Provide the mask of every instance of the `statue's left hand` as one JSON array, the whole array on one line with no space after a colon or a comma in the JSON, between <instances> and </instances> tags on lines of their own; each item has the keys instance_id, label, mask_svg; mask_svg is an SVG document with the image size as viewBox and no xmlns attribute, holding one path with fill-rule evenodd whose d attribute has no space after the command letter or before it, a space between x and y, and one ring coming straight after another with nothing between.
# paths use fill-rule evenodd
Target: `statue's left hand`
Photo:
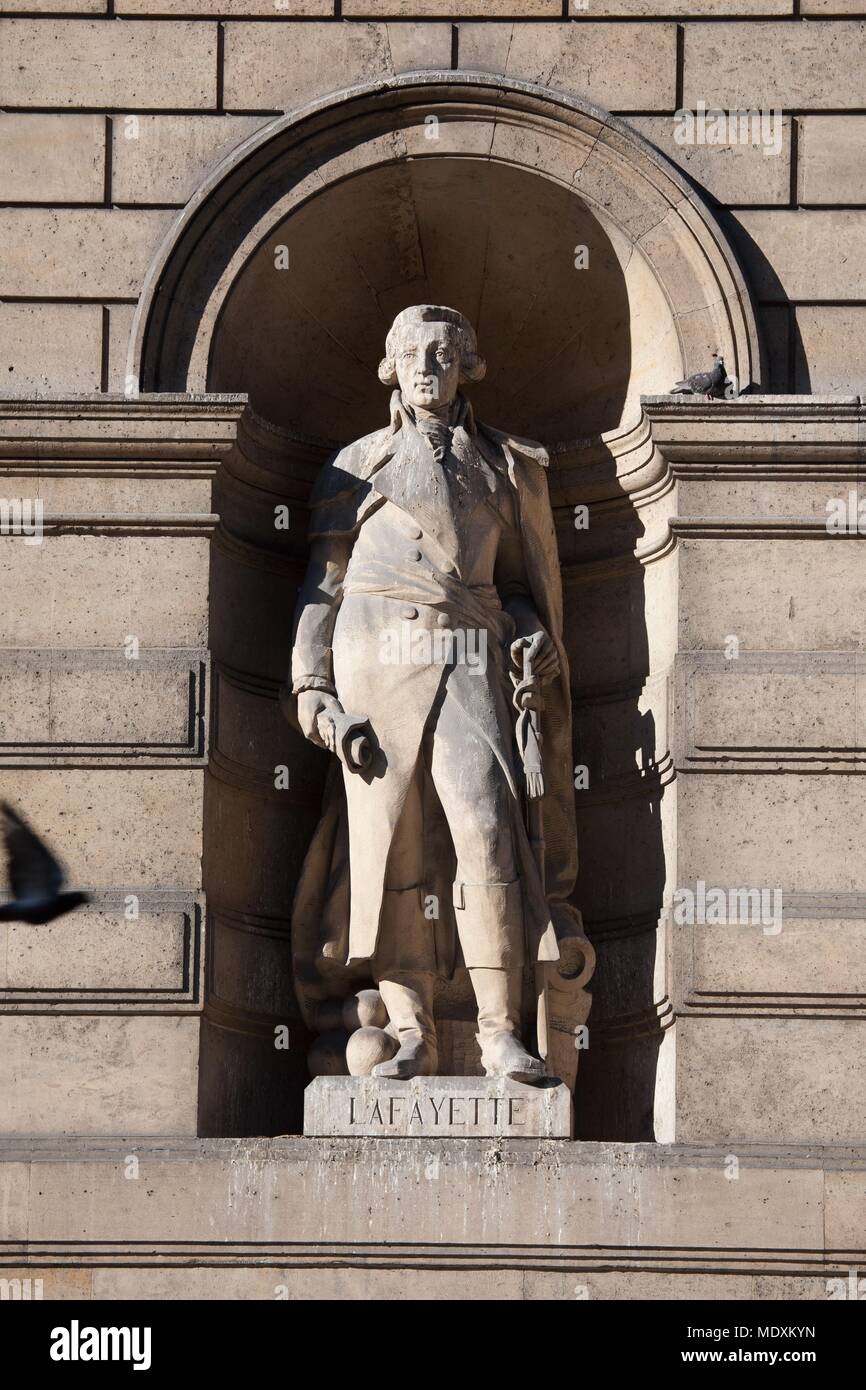
<instances>
[{"instance_id":1,"label":"statue's left hand","mask_svg":"<svg viewBox=\"0 0 866 1390\"><path fill-rule=\"evenodd\" d=\"M542 683L547 683L559 674L560 664L556 648L548 633L543 629L539 629L532 633L518 638L510 646L511 660L517 670L523 671L524 651L528 651L534 678Z\"/></svg>"}]
</instances>

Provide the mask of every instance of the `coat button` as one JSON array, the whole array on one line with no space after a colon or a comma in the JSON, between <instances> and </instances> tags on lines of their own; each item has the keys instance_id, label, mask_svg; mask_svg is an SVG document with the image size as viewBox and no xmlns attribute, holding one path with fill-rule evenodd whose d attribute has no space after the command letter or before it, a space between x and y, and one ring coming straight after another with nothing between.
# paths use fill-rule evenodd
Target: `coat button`
<instances>
[{"instance_id":1,"label":"coat button","mask_svg":"<svg viewBox=\"0 0 866 1390\"><path fill-rule=\"evenodd\" d=\"M437 617L437 626L441 628L445 628L450 626L450 616L445 612L440 612Z\"/></svg>"},{"instance_id":2,"label":"coat button","mask_svg":"<svg viewBox=\"0 0 866 1390\"><path fill-rule=\"evenodd\" d=\"M411 561L420 561L422 558L422 551L415 549L408 549L406 558Z\"/></svg>"},{"instance_id":3,"label":"coat button","mask_svg":"<svg viewBox=\"0 0 866 1390\"><path fill-rule=\"evenodd\" d=\"M412 620L418 618L418 608L407 604L402 610L402 617L408 620Z\"/></svg>"},{"instance_id":4,"label":"coat button","mask_svg":"<svg viewBox=\"0 0 866 1390\"><path fill-rule=\"evenodd\" d=\"M423 533L421 528L413 526L408 528L407 533L410 539L419 540L421 539Z\"/></svg>"}]
</instances>

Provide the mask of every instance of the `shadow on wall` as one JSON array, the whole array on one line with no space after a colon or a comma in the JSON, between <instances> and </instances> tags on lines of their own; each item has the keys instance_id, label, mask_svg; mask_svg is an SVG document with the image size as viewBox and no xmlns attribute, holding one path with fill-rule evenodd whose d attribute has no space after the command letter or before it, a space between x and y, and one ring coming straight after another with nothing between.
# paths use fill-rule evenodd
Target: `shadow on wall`
<instances>
[{"instance_id":1,"label":"shadow on wall","mask_svg":"<svg viewBox=\"0 0 866 1390\"><path fill-rule=\"evenodd\" d=\"M759 246L735 216L719 207L715 213L736 250L758 301L758 314L766 349L767 380L756 385L755 390L768 394L808 394L812 391L810 367L797 320L796 307L790 301L774 268Z\"/></svg>"},{"instance_id":2,"label":"shadow on wall","mask_svg":"<svg viewBox=\"0 0 866 1390\"><path fill-rule=\"evenodd\" d=\"M584 447L553 443L616 429L638 390L659 389L660 382L635 381L633 318L626 275L630 258L578 199L559 185L503 165L439 158L380 169L344 183L306 204L255 253L240 276L214 336L208 389L249 392L254 409L274 426L267 459L256 476L225 469L218 506L223 522L212 553L211 624L216 690L213 753L206 791L205 874L211 932L201 1071L201 1133L245 1135L299 1129L306 1045L290 972L289 921L294 885L318 815L327 759L300 739L279 714L276 695L289 666L292 609L305 562L303 506L292 506L292 529L285 538L274 532L274 504L306 496L323 441L349 441L388 422L388 393L375 375L389 324L400 309L417 302L447 303L471 317L489 365L487 379L468 392L480 420L542 441L552 449L551 490L559 524L575 711L576 760L590 767L590 790L577 792L581 869L576 899L599 951L589 1052L582 1054L577 1099L579 1137L634 1140L651 1138L658 1028L654 1006L656 934L664 877L655 731L641 694L650 669L643 570L631 553L644 528L616 478L610 453L596 443L608 460L592 483L602 506L587 532L573 528L573 505L590 500L580 475ZM287 1058L273 1044L281 1020L290 1028L292 1055ZM290 770L290 788L275 792L273 770L284 763Z\"/></svg>"},{"instance_id":3,"label":"shadow on wall","mask_svg":"<svg viewBox=\"0 0 866 1390\"><path fill-rule=\"evenodd\" d=\"M607 493L602 513L585 534L577 531L570 560L562 538L566 625L574 705L575 765L587 768L588 786L576 792L580 865L575 899L599 958L593 980L588 1049L581 1057L576 1095L576 1138L649 1142L653 1139L659 1047L671 1015L665 1000L664 935L660 926L666 877L662 803L672 764L667 744L668 671L653 668L648 620L654 601L647 593L648 568L633 557L635 548L645 539L645 529L631 501L618 484L614 459L596 472L596 485Z\"/></svg>"}]
</instances>

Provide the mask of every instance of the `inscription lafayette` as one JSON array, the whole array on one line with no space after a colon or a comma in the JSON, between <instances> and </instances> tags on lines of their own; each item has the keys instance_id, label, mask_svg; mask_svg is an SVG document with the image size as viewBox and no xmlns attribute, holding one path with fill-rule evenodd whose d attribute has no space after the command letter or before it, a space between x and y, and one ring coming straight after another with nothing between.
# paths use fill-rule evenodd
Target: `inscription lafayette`
<instances>
[{"instance_id":1,"label":"inscription lafayette","mask_svg":"<svg viewBox=\"0 0 866 1390\"><path fill-rule=\"evenodd\" d=\"M522 1097L491 1095L442 1095L438 1099L432 1095L416 1098L411 1096L393 1095L378 1097L365 1105L363 1098L351 1095L349 1099L349 1124L393 1126L403 1119L409 1124L424 1126L446 1124L449 1128L464 1125L468 1128L477 1128L488 1123L497 1126L502 1122L509 1127L525 1127Z\"/></svg>"},{"instance_id":2,"label":"inscription lafayette","mask_svg":"<svg viewBox=\"0 0 866 1390\"><path fill-rule=\"evenodd\" d=\"M404 1139L487 1138L571 1138L572 1112L570 1091L562 1083L534 1086L503 1078L459 1077L418 1077L405 1081L364 1076L348 1077L320 1076L305 1091L304 1134L312 1136L343 1136Z\"/></svg>"}]
</instances>

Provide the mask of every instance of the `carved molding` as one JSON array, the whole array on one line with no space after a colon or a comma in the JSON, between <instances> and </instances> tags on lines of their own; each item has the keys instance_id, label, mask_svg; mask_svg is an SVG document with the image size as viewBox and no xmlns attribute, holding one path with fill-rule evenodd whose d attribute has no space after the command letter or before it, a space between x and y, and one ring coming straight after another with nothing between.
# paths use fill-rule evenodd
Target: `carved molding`
<instances>
[{"instance_id":1,"label":"carved molding","mask_svg":"<svg viewBox=\"0 0 866 1390\"><path fill-rule=\"evenodd\" d=\"M645 912L632 914L623 917L594 919L588 916L584 916L584 926L588 936L601 951L608 942L656 933L665 927L665 913L653 908Z\"/></svg>"},{"instance_id":2,"label":"carved molding","mask_svg":"<svg viewBox=\"0 0 866 1390\"><path fill-rule=\"evenodd\" d=\"M45 536L80 534L139 536L151 537L164 536L210 536L218 526L219 518L215 513L98 513L70 515L46 512L42 524ZM20 538L5 536L6 541L13 543Z\"/></svg>"},{"instance_id":3,"label":"carved molding","mask_svg":"<svg viewBox=\"0 0 866 1390\"><path fill-rule=\"evenodd\" d=\"M224 525L220 525L214 532L213 543L214 547L235 562L245 566L280 576L292 576L300 583L306 564L306 555L302 553L295 554L273 549L266 549L262 544L254 544L233 533Z\"/></svg>"},{"instance_id":4,"label":"carved molding","mask_svg":"<svg viewBox=\"0 0 866 1390\"><path fill-rule=\"evenodd\" d=\"M270 937L282 942L289 943L291 935L291 916L270 916L222 907L217 908L212 905L210 911L211 921L247 935Z\"/></svg>"},{"instance_id":5,"label":"carved molding","mask_svg":"<svg viewBox=\"0 0 866 1390\"><path fill-rule=\"evenodd\" d=\"M593 514L643 507L669 487L670 472L667 462L656 446L648 416L642 412L638 420L602 435L553 444L549 449L551 498L555 509L580 503L592 505Z\"/></svg>"},{"instance_id":6,"label":"carved molding","mask_svg":"<svg viewBox=\"0 0 866 1390\"><path fill-rule=\"evenodd\" d=\"M0 649L0 680L6 687L6 710L0 719L0 767L44 768L61 767L141 767L152 768L204 766L207 756L209 682L209 654L207 649L163 648L142 648L136 660L127 659L122 649L87 648L65 649ZM52 706L47 705L39 736L11 739L2 737L16 716L10 710L11 690L17 675L22 682L22 699L26 697L28 674L35 678L54 676L61 683L64 676L88 676L92 683L92 704L100 709L100 674L134 675L140 673L186 681L188 686L184 725L177 739L154 742L118 737L124 730L112 728L110 703L104 735L97 740L51 737ZM156 681L158 693L150 692L150 701L168 698L169 688ZM109 686L103 700L110 701L114 696Z\"/></svg>"},{"instance_id":7,"label":"carved molding","mask_svg":"<svg viewBox=\"0 0 866 1390\"><path fill-rule=\"evenodd\" d=\"M225 454L234 446L240 419L246 407L245 395L160 394L129 397L105 394L84 394L65 397L34 397L0 401L0 474L26 475L43 473L105 476L212 477Z\"/></svg>"},{"instance_id":8,"label":"carved molding","mask_svg":"<svg viewBox=\"0 0 866 1390\"><path fill-rule=\"evenodd\" d=\"M858 476L857 465L866 461L866 406L858 396L766 396L746 394L733 401L706 401L670 395L642 397L642 405L651 424L653 439L677 479L735 478L786 479L850 478Z\"/></svg>"},{"instance_id":9,"label":"carved molding","mask_svg":"<svg viewBox=\"0 0 866 1390\"><path fill-rule=\"evenodd\" d=\"M564 587L570 588L583 583L595 582L609 578L640 575L641 569L668 556L676 547L676 538L671 529L666 528L659 536L643 545L632 548L623 548L608 556L598 559L582 560L574 558L561 560L561 568Z\"/></svg>"},{"instance_id":10,"label":"carved molding","mask_svg":"<svg viewBox=\"0 0 866 1390\"><path fill-rule=\"evenodd\" d=\"M717 745L702 741L699 729L699 696L696 677L715 676L724 681L739 682L754 674L797 678L850 677L853 695L866 676L866 653L854 651L743 652L735 659L728 659L723 651L679 652L676 661L675 765L678 773L851 774L866 773L866 734L862 743L858 742L856 725L858 716L852 706L851 740L833 745L822 741L744 745L729 741Z\"/></svg>"},{"instance_id":11,"label":"carved molding","mask_svg":"<svg viewBox=\"0 0 866 1390\"><path fill-rule=\"evenodd\" d=\"M318 810L321 803L321 777L309 776L304 779L302 766L296 766L294 780L289 766L289 788L278 789L274 783L277 765L285 765L293 750L311 767L320 758L323 762L326 756L302 741L299 730L290 728L280 703L283 696L288 697L287 685L263 675L240 671L216 661L213 698L212 741L208 767L210 776L241 791L295 808L303 806ZM222 730L224 699L221 693L224 685L267 704L248 714L256 722L260 736L255 748L260 752L270 747L271 757L266 765L242 761L227 749ZM270 740L263 730L263 722L273 720ZM241 750L247 752L248 744Z\"/></svg>"},{"instance_id":12,"label":"carved molding","mask_svg":"<svg viewBox=\"0 0 866 1390\"><path fill-rule=\"evenodd\" d=\"M313 439L291 431L264 419L248 407L240 419L238 431L238 448L228 460L227 469L234 477L256 489L281 496L288 485L293 487L299 501L304 501L320 468L328 456L340 447L339 441Z\"/></svg>"},{"instance_id":13,"label":"carved molding","mask_svg":"<svg viewBox=\"0 0 866 1390\"><path fill-rule=\"evenodd\" d=\"M626 1047L643 1040L653 1040L657 1043L661 1041L662 1037L677 1021L671 1000L666 995L644 1009L627 1014L599 1017L594 1022L591 1015L588 1026L591 1047L598 1046L607 1049Z\"/></svg>"},{"instance_id":14,"label":"carved molding","mask_svg":"<svg viewBox=\"0 0 866 1390\"><path fill-rule=\"evenodd\" d=\"M670 519L670 528L676 538L683 539L765 540L819 540L829 542L864 540L864 534L854 531L830 532L824 519L814 517L702 516L675 516Z\"/></svg>"},{"instance_id":15,"label":"carved molding","mask_svg":"<svg viewBox=\"0 0 866 1390\"><path fill-rule=\"evenodd\" d=\"M679 1016L702 1017L761 1018L831 1020L853 1021L866 1019L866 995L841 995L762 993L731 993L691 990L683 999L678 1010Z\"/></svg>"},{"instance_id":16,"label":"carved molding","mask_svg":"<svg viewBox=\"0 0 866 1390\"><path fill-rule=\"evenodd\" d=\"M182 951L175 986L156 985L138 977L142 966L132 953L125 962L122 949L112 946L111 959L117 962L117 983L90 988L85 982L73 987L49 988L39 985L0 988L0 1014L39 1014L134 1015L200 1013L202 1008L204 973L205 899L199 890L136 888L91 889L92 901L77 910L54 931L52 951L56 958L64 943L57 944L57 935L72 940L71 924L99 913L115 917L114 938L129 932L130 923L125 914L130 896L137 898L139 915L168 914L181 917ZM52 925L41 927L27 924L22 928L32 938L52 931ZM0 924L0 938L5 939L5 934L14 924ZM3 892L0 900L9 900L9 892Z\"/></svg>"},{"instance_id":17,"label":"carved molding","mask_svg":"<svg viewBox=\"0 0 866 1390\"><path fill-rule=\"evenodd\" d=\"M683 975L678 1015L692 1017L773 1018L853 1021L866 1018L866 993L833 989L798 990L763 988L751 990L702 988L695 960L695 939L698 932L722 934L732 929L724 924L705 923L684 925L674 922L669 906L666 911L675 940L681 941L679 956ZM844 920L858 925L866 922L866 893L789 890L781 889L781 936L787 922L836 923ZM722 889L730 902L729 894L743 891L741 886L712 884ZM761 935L763 927L756 923L752 925L743 924L739 929ZM815 932L815 958L820 954L820 931Z\"/></svg>"},{"instance_id":18,"label":"carved molding","mask_svg":"<svg viewBox=\"0 0 866 1390\"><path fill-rule=\"evenodd\" d=\"M0 1245L0 1267L37 1270L57 1268L114 1270L141 1267L193 1269L264 1268L275 1270L324 1269L363 1271L368 1278L378 1270L458 1271L468 1278L473 1272L514 1271L570 1275L616 1272L651 1275L744 1275L815 1279L824 1298L829 1278L849 1281L850 1269L866 1266L866 1248L837 1250L807 1248L774 1251L739 1246L734 1250L678 1245L519 1244L450 1242L446 1245L420 1242L328 1241L198 1241L176 1242L149 1239L145 1253L137 1241L8 1241ZM723 1172L728 1155L719 1150L718 1171ZM738 1158L745 1146L736 1144ZM639 1285L632 1296L640 1297Z\"/></svg>"}]
</instances>

